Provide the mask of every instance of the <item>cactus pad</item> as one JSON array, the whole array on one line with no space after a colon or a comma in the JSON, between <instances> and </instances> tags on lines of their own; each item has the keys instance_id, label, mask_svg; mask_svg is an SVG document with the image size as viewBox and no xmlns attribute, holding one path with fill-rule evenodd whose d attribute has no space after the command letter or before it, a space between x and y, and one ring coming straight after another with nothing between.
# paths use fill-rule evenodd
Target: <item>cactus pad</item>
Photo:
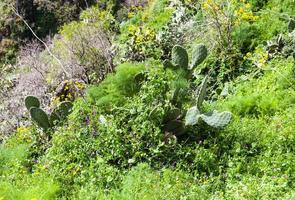
<instances>
[{"instance_id":1,"label":"cactus pad","mask_svg":"<svg viewBox=\"0 0 295 200\"><path fill-rule=\"evenodd\" d=\"M208 80L208 76L205 76L205 77L202 82L197 91L197 106L199 110L201 109L203 101L204 101L206 93L207 86Z\"/></svg>"},{"instance_id":2,"label":"cactus pad","mask_svg":"<svg viewBox=\"0 0 295 200\"><path fill-rule=\"evenodd\" d=\"M295 20L294 19L290 19L288 25L288 29L290 34L294 29L295 31Z\"/></svg>"},{"instance_id":3,"label":"cactus pad","mask_svg":"<svg viewBox=\"0 0 295 200\"><path fill-rule=\"evenodd\" d=\"M62 121L66 119L67 117L71 112L73 105L71 102L66 101L61 103L60 103L58 107L54 109L53 113L52 111L51 120L49 120L53 122L57 120L59 121Z\"/></svg>"},{"instance_id":4,"label":"cactus pad","mask_svg":"<svg viewBox=\"0 0 295 200\"><path fill-rule=\"evenodd\" d=\"M174 69L175 67L169 60L165 60L164 59L163 64L164 69L171 68L169 69Z\"/></svg>"},{"instance_id":5,"label":"cactus pad","mask_svg":"<svg viewBox=\"0 0 295 200\"><path fill-rule=\"evenodd\" d=\"M181 46L177 45L173 47L172 52L172 64L177 67L181 67L185 69L189 68L188 67L188 55L187 51Z\"/></svg>"},{"instance_id":6,"label":"cactus pad","mask_svg":"<svg viewBox=\"0 0 295 200\"><path fill-rule=\"evenodd\" d=\"M195 107L192 107L188 110L186 115L185 118L185 125L188 126L192 126L198 124L199 120L201 116L201 114L198 108L196 107L198 106L193 106Z\"/></svg>"},{"instance_id":7,"label":"cactus pad","mask_svg":"<svg viewBox=\"0 0 295 200\"><path fill-rule=\"evenodd\" d=\"M40 102L37 97L31 96L27 96L25 99L25 105L28 110L29 110L33 107L39 108L40 106Z\"/></svg>"},{"instance_id":8,"label":"cactus pad","mask_svg":"<svg viewBox=\"0 0 295 200\"><path fill-rule=\"evenodd\" d=\"M54 117L53 119L57 117L60 121L62 121L66 119L71 112L73 107L73 104L72 103L68 101L65 101L61 103L60 102L59 106L56 107L52 113L53 117Z\"/></svg>"},{"instance_id":9,"label":"cactus pad","mask_svg":"<svg viewBox=\"0 0 295 200\"><path fill-rule=\"evenodd\" d=\"M230 122L232 115L230 112L217 112L215 109L214 111L206 114L202 114L201 117L204 122L210 126L214 127L215 128L222 128L224 127Z\"/></svg>"},{"instance_id":10,"label":"cactus pad","mask_svg":"<svg viewBox=\"0 0 295 200\"><path fill-rule=\"evenodd\" d=\"M45 130L49 129L51 126L49 122L47 114L41 109L40 108L32 107L30 110L30 112L32 119L36 122L38 126Z\"/></svg>"},{"instance_id":11,"label":"cactus pad","mask_svg":"<svg viewBox=\"0 0 295 200\"><path fill-rule=\"evenodd\" d=\"M50 121L51 126L54 126L60 122L60 119L58 115L53 111L50 116L49 119L49 123Z\"/></svg>"},{"instance_id":12,"label":"cactus pad","mask_svg":"<svg viewBox=\"0 0 295 200\"><path fill-rule=\"evenodd\" d=\"M200 44L196 46L195 46L192 53L192 61L190 69L193 69L203 62L206 58L208 53L208 51L205 45L201 44Z\"/></svg>"}]
</instances>

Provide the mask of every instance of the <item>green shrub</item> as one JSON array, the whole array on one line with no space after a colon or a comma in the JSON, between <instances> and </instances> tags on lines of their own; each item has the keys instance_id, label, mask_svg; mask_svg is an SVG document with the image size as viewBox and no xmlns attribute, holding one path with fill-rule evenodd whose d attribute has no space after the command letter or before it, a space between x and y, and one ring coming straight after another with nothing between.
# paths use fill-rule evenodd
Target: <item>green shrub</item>
<instances>
[{"instance_id":1,"label":"green shrub","mask_svg":"<svg viewBox=\"0 0 295 200\"><path fill-rule=\"evenodd\" d=\"M116 69L116 73L110 75L99 85L90 87L88 91L88 100L93 103L94 103L98 106L113 106L124 102L127 97L131 97L140 90L140 83L135 80L136 76L144 72L145 67L144 64L136 64L126 63L119 65Z\"/></svg>"},{"instance_id":2,"label":"green shrub","mask_svg":"<svg viewBox=\"0 0 295 200\"><path fill-rule=\"evenodd\" d=\"M6 199L19 199L23 200L36 198L39 199L55 199L56 194L59 189L58 185L47 172L47 170L43 167L35 167L32 171L31 156L32 151L31 146L33 144L34 138L32 134L30 129L20 128L17 133L10 138L3 144L0 145L0 197Z\"/></svg>"},{"instance_id":3,"label":"green shrub","mask_svg":"<svg viewBox=\"0 0 295 200\"><path fill-rule=\"evenodd\" d=\"M275 113L285 109L289 107L295 100L293 96L294 92L292 84L294 82L293 75L293 58L285 60L275 60L270 63L265 67L267 69L265 76L258 79L253 79L248 82L242 83L238 86L236 94L228 101L223 105L229 108L233 112L242 116L251 115L255 116L264 115L272 115Z\"/></svg>"},{"instance_id":4,"label":"green shrub","mask_svg":"<svg viewBox=\"0 0 295 200\"><path fill-rule=\"evenodd\" d=\"M120 49L119 55L123 57L122 61L142 61L150 58L159 59L161 56L161 50L158 43L157 38L157 34L170 20L172 16L173 8L168 7L168 1L164 0L159 1L151 1L145 9L140 11L135 15L121 25L120 30L122 34L119 36L118 41Z\"/></svg>"}]
</instances>

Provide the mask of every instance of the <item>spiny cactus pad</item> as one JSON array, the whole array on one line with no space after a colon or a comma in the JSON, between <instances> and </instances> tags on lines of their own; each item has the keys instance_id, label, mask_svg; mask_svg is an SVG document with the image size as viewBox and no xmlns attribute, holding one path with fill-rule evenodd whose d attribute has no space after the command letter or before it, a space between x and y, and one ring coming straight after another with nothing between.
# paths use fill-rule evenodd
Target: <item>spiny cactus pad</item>
<instances>
[{"instance_id":1,"label":"spiny cactus pad","mask_svg":"<svg viewBox=\"0 0 295 200\"><path fill-rule=\"evenodd\" d=\"M205 98L207 86L208 80L208 76L205 76L205 77L202 82L200 86L197 91L197 106L199 110L201 110L202 104Z\"/></svg>"},{"instance_id":2,"label":"spiny cactus pad","mask_svg":"<svg viewBox=\"0 0 295 200\"><path fill-rule=\"evenodd\" d=\"M230 122L232 115L230 112L218 112L215 110L212 112L207 113L205 114L201 114L196 105L188 110L185 119L185 125L188 126L193 126L198 124L200 120L202 120L208 125L215 128L222 128L224 127Z\"/></svg>"},{"instance_id":3,"label":"spiny cactus pad","mask_svg":"<svg viewBox=\"0 0 295 200\"><path fill-rule=\"evenodd\" d=\"M177 67L181 67L185 69L188 69L188 54L186 50L181 46L177 45L173 47L172 52L172 64Z\"/></svg>"},{"instance_id":4,"label":"spiny cactus pad","mask_svg":"<svg viewBox=\"0 0 295 200\"><path fill-rule=\"evenodd\" d=\"M60 119L58 115L53 111L50 116L49 119L51 126L54 126L60 122Z\"/></svg>"},{"instance_id":5,"label":"spiny cactus pad","mask_svg":"<svg viewBox=\"0 0 295 200\"><path fill-rule=\"evenodd\" d=\"M198 106L193 106L195 107L192 107L188 110L186 115L185 118L185 126L191 126L195 125L199 123L199 120L201 116L201 114L198 108L196 107Z\"/></svg>"},{"instance_id":6,"label":"spiny cactus pad","mask_svg":"<svg viewBox=\"0 0 295 200\"><path fill-rule=\"evenodd\" d=\"M42 109L34 107L33 107L30 109L30 113L33 120L34 121L36 122L38 126L45 130L49 129L51 126L49 122L49 120L47 115Z\"/></svg>"},{"instance_id":7,"label":"spiny cactus pad","mask_svg":"<svg viewBox=\"0 0 295 200\"><path fill-rule=\"evenodd\" d=\"M58 107L56 108L55 109L52 113L52 119L55 120L56 120L58 117L59 121L65 120L70 113L71 113L71 108L72 110L73 104L70 102L67 101L60 103Z\"/></svg>"},{"instance_id":8,"label":"spiny cactus pad","mask_svg":"<svg viewBox=\"0 0 295 200\"><path fill-rule=\"evenodd\" d=\"M39 108L40 106L40 102L37 97L31 96L27 96L25 99L25 105L28 110L29 110L33 107Z\"/></svg>"},{"instance_id":9,"label":"spiny cactus pad","mask_svg":"<svg viewBox=\"0 0 295 200\"><path fill-rule=\"evenodd\" d=\"M229 112L217 112L215 109L214 111L206 114L202 114L201 117L204 122L210 126L214 127L215 128L222 128L226 126L231 120L232 114Z\"/></svg>"},{"instance_id":10,"label":"spiny cactus pad","mask_svg":"<svg viewBox=\"0 0 295 200\"><path fill-rule=\"evenodd\" d=\"M193 69L203 62L206 58L208 53L208 51L205 45L201 44L198 45L193 48L192 57L192 62L190 68L191 69Z\"/></svg>"}]
</instances>

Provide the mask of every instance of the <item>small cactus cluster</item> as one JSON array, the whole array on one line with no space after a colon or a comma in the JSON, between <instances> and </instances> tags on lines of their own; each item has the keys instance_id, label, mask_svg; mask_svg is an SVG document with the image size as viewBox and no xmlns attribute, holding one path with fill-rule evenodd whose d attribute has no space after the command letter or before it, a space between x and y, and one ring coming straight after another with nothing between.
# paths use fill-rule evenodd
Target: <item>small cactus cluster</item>
<instances>
[{"instance_id":1,"label":"small cactus cluster","mask_svg":"<svg viewBox=\"0 0 295 200\"><path fill-rule=\"evenodd\" d=\"M187 112L185 118L185 125L188 126L193 126L198 124L202 121L204 122L208 125L214 128L222 128L224 127L230 122L232 115L231 113L226 111L224 112L219 112L215 110L211 112L206 113L202 113L202 105L205 97L208 79L208 76L206 76L203 81L196 93L197 98L196 103L197 105L190 108Z\"/></svg>"},{"instance_id":2,"label":"small cactus cluster","mask_svg":"<svg viewBox=\"0 0 295 200\"><path fill-rule=\"evenodd\" d=\"M193 47L191 62L189 64L189 57L187 52L185 48L179 45L175 45L172 50L172 61L166 60L163 62L163 66L166 68L170 68L174 69L178 68L182 68L189 71L194 69L203 62L206 58L208 54L208 51L205 45L201 44L199 44Z\"/></svg>"},{"instance_id":3,"label":"small cactus cluster","mask_svg":"<svg viewBox=\"0 0 295 200\"><path fill-rule=\"evenodd\" d=\"M25 105L26 107L30 113L32 120L41 128L46 131L52 128L56 125L65 120L70 113L73 105L71 102L66 101L59 104L53 111L50 115L47 115L45 111L44 110L40 108L40 102L38 98L33 96L27 96L25 100Z\"/></svg>"},{"instance_id":4,"label":"small cactus cluster","mask_svg":"<svg viewBox=\"0 0 295 200\"><path fill-rule=\"evenodd\" d=\"M202 113L202 105L205 98L208 81L208 75L203 80L201 84L196 92L196 105L190 108L186 113L182 113L180 108L175 108L167 111L163 121L164 125L164 131L172 134L176 136L179 136L186 132L189 126L199 125L201 121L210 126L214 128L223 128L230 122L232 115L230 112L219 112L215 110L211 112L206 113ZM208 52L206 46L202 44L199 44L194 47L192 51L192 55L191 62L189 62L189 57L187 51L182 47L178 45L174 46L172 50L172 61L165 60L163 63L164 68L177 69L181 68L188 72L192 71L206 59ZM173 94L173 99L175 99L178 94L178 89Z\"/></svg>"}]
</instances>

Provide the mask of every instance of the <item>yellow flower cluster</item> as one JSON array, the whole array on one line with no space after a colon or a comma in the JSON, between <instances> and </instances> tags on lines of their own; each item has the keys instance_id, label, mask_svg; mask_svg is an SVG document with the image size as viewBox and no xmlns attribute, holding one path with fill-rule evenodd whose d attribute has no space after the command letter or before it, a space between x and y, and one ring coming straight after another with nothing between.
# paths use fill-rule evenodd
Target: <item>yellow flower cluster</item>
<instances>
[{"instance_id":1,"label":"yellow flower cluster","mask_svg":"<svg viewBox=\"0 0 295 200\"><path fill-rule=\"evenodd\" d=\"M252 5L249 3L245 3L245 1L242 1L241 5L240 6L234 13L236 17L236 23L240 23L242 20L247 21L256 21L258 18L258 16L255 16L252 11L252 9L251 11Z\"/></svg>"},{"instance_id":2,"label":"yellow flower cluster","mask_svg":"<svg viewBox=\"0 0 295 200\"><path fill-rule=\"evenodd\" d=\"M202 3L202 8L206 11L216 10L220 10L220 6L213 0L204 0L203 5Z\"/></svg>"},{"instance_id":3,"label":"yellow flower cluster","mask_svg":"<svg viewBox=\"0 0 295 200\"><path fill-rule=\"evenodd\" d=\"M134 5L130 7L130 11L128 13L128 18L132 18L139 12L143 10L143 7L141 6L136 6Z\"/></svg>"},{"instance_id":4,"label":"yellow flower cluster","mask_svg":"<svg viewBox=\"0 0 295 200\"><path fill-rule=\"evenodd\" d=\"M30 135L31 129L29 127L25 127L21 126L22 127L18 127L16 131L16 135L19 140L21 141L30 142L32 141L31 134Z\"/></svg>"},{"instance_id":5,"label":"yellow flower cluster","mask_svg":"<svg viewBox=\"0 0 295 200\"><path fill-rule=\"evenodd\" d=\"M155 33L152 29L144 27L137 27L133 25L130 25L128 28L129 35L133 38L133 40L136 45L140 45L141 43L145 43L145 42L153 40L155 37Z\"/></svg>"},{"instance_id":6,"label":"yellow flower cluster","mask_svg":"<svg viewBox=\"0 0 295 200\"><path fill-rule=\"evenodd\" d=\"M83 91L86 87L84 83L77 81L71 80L67 80L63 82L64 86L62 93L65 93L58 96L53 97L51 103L52 101L51 106L54 107L62 101L72 101L77 97L80 95L80 91Z\"/></svg>"},{"instance_id":7,"label":"yellow flower cluster","mask_svg":"<svg viewBox=\"0 0 295 200\"><path fill-rule=\"evenodd\" d=\"M244 55L244 60L249 60L253 62L253 64L254 64L259 68L264 68L267 62L268 58L268 54L261 48L258 48L256 49L254 54L248 53L250 52L248 52L245 57Z\"/></svg>"},{"instance_id":8,"label":"yellow flower cluster","mask_svg":"<svg viewBox=\"0 0 295 200\"><path fill-rule=\"evenodd\" d=\"M223 1L215 0L203 0L202 7L202 9L206 12L211 15L221 15L218 17L222 17L226 12L226 15L230 16L234 16L234 20L235 24L238 24L242 22L240 21L254 21L258 19L258 15L256 17L252 11L252 5L244 0L229 0L226 5ZM228 9L228 8L232 8L233 9Z\"/></svg>"}]
</instances>

